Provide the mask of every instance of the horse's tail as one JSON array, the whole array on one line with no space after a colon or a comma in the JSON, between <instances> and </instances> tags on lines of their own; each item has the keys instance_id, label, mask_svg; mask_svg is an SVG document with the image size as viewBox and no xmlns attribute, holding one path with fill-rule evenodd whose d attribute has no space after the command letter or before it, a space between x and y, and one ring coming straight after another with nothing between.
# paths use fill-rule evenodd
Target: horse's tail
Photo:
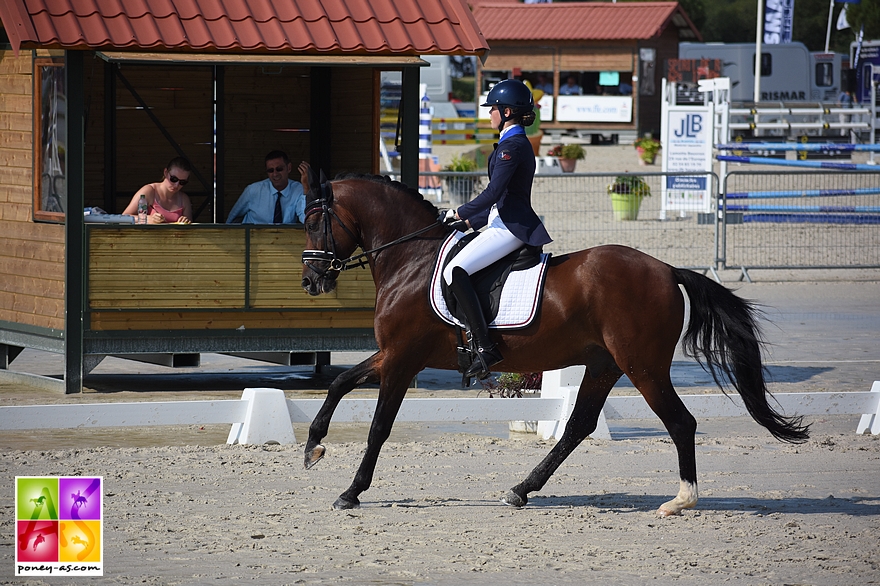
<instances>
[{"instance_id":1,"label":"horse's tail","mask_svg":"<svg viewBox=\"0 0 880 586\"><path fill-rule=\"evenodd\" d=\"M758 319L761 313L755 305L742 299L725 287L704 276L689 270L673 269L676 280L685 288L690 301L690 318L682 343L685 354L695 358L712 376L717 385L724 390L727 384L732 385L742 398L746 408L755 421L766 428L778 440L794 443L807 441L809 425L804 425L802 416L784 417L769 404L761 353L763 344Z\"/></svg>"}]
</instances>

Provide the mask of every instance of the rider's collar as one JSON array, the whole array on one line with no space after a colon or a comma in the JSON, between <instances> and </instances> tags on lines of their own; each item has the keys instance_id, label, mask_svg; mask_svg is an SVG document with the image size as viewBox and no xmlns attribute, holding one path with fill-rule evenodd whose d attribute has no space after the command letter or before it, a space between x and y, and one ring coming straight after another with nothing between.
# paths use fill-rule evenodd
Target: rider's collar
<instances>
[{"instance_id":1,"label":"rider's collar","mask_svg":"<svg viewBox=\"0 0 880 586\"><path fill-rule=\"evenodd\" d=\"M504 128L500 134L499 142L503 141L506 138L519 134L525 134L525 130L522 125L516 124Z\"/></svg>"}]
</instances>

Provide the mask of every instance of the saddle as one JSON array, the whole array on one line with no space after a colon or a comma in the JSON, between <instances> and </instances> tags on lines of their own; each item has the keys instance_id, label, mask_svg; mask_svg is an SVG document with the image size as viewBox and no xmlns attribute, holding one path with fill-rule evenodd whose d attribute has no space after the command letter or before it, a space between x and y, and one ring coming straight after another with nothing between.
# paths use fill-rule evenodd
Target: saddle
<instances>
[{"instance_id":1,"label":"saddle","mask_svg":"<svg viewBox=\"0 0 880 586\"><path fill-rule=\"evenodd\" d=\"M489 329L520 329L529 326L539 311L549 254L543 253L541 247L525 246L470 276L478 297ZM459 370L463 373L470 367L476 352L473 341L466 333L466 319L457 302L442 276L443 271L453 257L478 234L474 233L466 235L455 231L439 248L430 290L431 306L437 316L448 324L462 329L463 343L458 349ZM470 381L463 378L462 387L467 389Z\"/></svg>"},{"instance_id":2,"label":"saddle","mask_svg":"<svg viewBox=\"0 0 880 586\"><path fill-rule=\"evenodd\" d=\"M501 302L501 294L511 272L527 270L538 265L542 259L542 247L534 247L528 245L506 256L485 268L473 274L471 278L478 295L487 323L491 325L497 316ZM458 304L447 283L441 277L441 288L448 311L460 322L465 323L464 313L459 310ZM469 243L479 234L473 231L459 240L448 252L439 270L441 274L450 261Z\"/></svg>"}]
</instances>

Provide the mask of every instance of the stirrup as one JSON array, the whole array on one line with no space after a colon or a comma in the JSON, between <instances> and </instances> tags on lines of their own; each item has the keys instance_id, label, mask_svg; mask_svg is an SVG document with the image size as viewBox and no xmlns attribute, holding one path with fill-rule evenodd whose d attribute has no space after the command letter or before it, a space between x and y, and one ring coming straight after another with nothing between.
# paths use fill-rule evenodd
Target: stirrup
<instances>
[{"instance_id":1,"label":"stirrup","mask_svg":"<svg viewBox=\"0 0 880 586\"><path fill-rule=\"evenodd\" d=\"M486 349L480 349L475 353L475 357L473 362L466 372L464 373L464 377L476 377L480 380L487 378L490 374L490 368L504 359L496 345Z\"/></svg>"}]
</instances>

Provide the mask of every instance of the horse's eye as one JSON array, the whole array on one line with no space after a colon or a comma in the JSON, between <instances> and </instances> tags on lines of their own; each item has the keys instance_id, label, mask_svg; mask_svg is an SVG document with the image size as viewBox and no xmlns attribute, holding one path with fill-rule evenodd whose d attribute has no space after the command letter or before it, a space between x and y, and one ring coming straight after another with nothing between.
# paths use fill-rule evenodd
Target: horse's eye
<instances>
[{"instance_id":1,"label":"horse's eye","mask_svg":"<svg viewBox=\"0 0 880 586\"><path fill-rule=\"evenodd\" d=\"M307 232L313 232L311 233L317 232L318 228L318 223L313 221L306 224L306 228Z\"/></svg>"}]
</instances>

